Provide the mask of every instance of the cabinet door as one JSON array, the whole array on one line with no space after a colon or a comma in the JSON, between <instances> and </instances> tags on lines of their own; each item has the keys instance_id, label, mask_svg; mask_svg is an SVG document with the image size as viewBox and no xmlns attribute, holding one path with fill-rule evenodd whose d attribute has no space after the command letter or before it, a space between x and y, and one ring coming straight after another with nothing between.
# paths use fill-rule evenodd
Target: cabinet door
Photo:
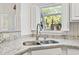
<instances>
[{"instance_id":1,"label":"cabinet door","mask_svg":"<svg viewBox=\"0 0 79 59\"><path fill-rule=\"evenodd\" d=\"M79 50L77 49L68 49L67 52L68 50L68 55L79 55Z\"/></svg>"},{"instance_id":2,"label":"cabinet door","mask_svg":"<svg viewBox=\"0 0 79 59\"><path fill-rule=\"evenodd\" d=\"M13 4L8 3L6 4L5 2L4 4L0 4L0 30L3 31L19 31L20 29L20 25L19 27L20 23L20 4L16 4L12 3ZM13 9L14 5L16 5L16 10Z\"/></svg>"},{"instance_id":3,"label":"cabinet door","mask_svg":"<svg viewBox=\"0 0 79 59\"><path fill-rule=\"evenodd\" d=\"M70 9L71 21L74 21L79 20L79 3L73 3L71 4L70 5Z\"/></svg>"},{"instance_id":4,"label":"cabinet door","mask_svg":"<svg viewBox=\"0 0 79 59\"><path fill-rule=\"evenodd\" d=\"M50 49L42 50L34 51L33 50L32 55L60 55L62 51L61 50L60 48L56 48L54 49Z\"/></svg>"},{"instance_id":5,"label":"cabinet door","mask_svg":"<svg viewBox=\"0 0 79 59\"><path fill-rule=\"evenodd\" d=\"M31 11L31 29L32 31L36 30L36 27L39 22L40 24L40 9L39 5L35 4L32 4L31 9L30 7Z\"/></svg>"}]
</instances>

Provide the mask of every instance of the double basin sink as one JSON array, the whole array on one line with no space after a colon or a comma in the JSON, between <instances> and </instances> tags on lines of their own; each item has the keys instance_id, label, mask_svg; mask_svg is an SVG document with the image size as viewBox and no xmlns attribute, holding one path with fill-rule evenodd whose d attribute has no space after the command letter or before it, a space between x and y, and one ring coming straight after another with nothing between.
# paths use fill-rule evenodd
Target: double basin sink
<instances>
[{"instance_id":1,"label":"double basin sink","mask_svg":"<svg viewBox=\"0 0 79 59\"><path fill-rule=\"evenodd\" d=\"M60 42L53 40L42 40L40 41L29 41L23 42L23 45L26 46L38 45L49 44L55 44Z\"/></svg>"}]
</instances>

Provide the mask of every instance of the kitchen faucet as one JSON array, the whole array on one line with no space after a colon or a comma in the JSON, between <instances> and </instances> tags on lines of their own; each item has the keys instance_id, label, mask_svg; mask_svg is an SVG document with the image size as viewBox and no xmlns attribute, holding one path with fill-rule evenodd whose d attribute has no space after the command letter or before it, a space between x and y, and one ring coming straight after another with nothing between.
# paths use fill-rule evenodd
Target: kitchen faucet
<instances>
[{"instance_id":1,"label":"kitchen faucet","mask_svg":"<svg viewBox=\"0 0 79 59\"><path fill-rule=\"evenodd\" d=\"M39 34L42 29L41 24L37 24L36 31L36 41L40 41L39 40L40 35ZM45 41L48 36L46 35L45 35L43 36L44 38Z\"/></svg>"},{"instance_id":2,"label":"kitchen faucet","mask_svg":"<svg viewBox=\"0 0 79 59\"><path fill-rule=\"evenodd\" d=\"M39 39L39 35L41 27L41 25L39 24L37 24L36 31L36 38L37 42Z\"/></svg>"}]
</instances>

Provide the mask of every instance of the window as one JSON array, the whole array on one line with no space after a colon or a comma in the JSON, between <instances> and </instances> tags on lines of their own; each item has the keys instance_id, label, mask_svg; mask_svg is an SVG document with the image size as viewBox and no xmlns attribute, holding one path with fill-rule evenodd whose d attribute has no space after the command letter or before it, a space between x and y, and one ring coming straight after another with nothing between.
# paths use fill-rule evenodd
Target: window
<instances>
[{"instance_id":1,"label":"window","mask_svg":"<svg viewBox=\"0 0 79 59\"><path fill-rule=\"evenodd\" d=\"M53 4L55 5L51 4L53 5L48 4L48 6L45 6L45 5L41 7L41 21L42 27L44 30L53 31L69 31L69 4Z\"/></svg>"},{"instance_id":2,"label":"window","mask_svg":"<svg viewBox=\"0 0 79 59\"><path fill-rule=\"evenodd\" d=\"M55 6L43 7L41 9L41 18L43 22L43 25L44 29L48 30L59 31L61 30L62 26L62 6L61 5L57 5Z\"/></svg>"}]
</instances>

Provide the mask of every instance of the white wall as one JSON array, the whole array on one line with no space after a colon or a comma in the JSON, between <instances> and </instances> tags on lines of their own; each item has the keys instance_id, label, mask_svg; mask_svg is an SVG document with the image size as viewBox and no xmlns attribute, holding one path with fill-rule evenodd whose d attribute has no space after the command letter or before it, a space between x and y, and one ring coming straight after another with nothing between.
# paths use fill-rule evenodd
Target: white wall
<instances>
[{"instance_id":1,"label":"white wall","mask_svg":"<svg viewBox=\"0 0 79 59\"><path fill-rule=\"evenodd\" d=\"M21 4L21 35L26 35L31 34L30 21L30 4L23 4L25 3Z\"/></svg>"}]
</instances>

